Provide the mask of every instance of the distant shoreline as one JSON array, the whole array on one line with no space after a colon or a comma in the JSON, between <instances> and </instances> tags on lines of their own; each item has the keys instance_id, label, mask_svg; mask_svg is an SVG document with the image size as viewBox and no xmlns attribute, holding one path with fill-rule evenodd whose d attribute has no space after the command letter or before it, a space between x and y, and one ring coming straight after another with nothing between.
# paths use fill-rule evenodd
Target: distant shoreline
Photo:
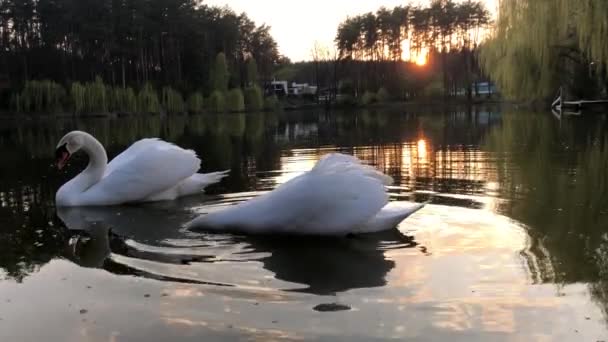
<instances>
[{"instance_id":1,"label":"distant shoreline","mask_svg":"<svg viewBox=\"0 0 608 342\"><path fill-rule=\"evenodd\" d=\"M323 109L336 110L361 109L389 109L410 108L414 106L421 106L433 108L441 107L464 106L503 105L512 105L525 108L532 108L539 109L540 104L518 103L497 99L480 100L471 102L464 100L453 100L443 101L443 99L424 99L411 101L392 101L380 103L374 103L366 105L348 105L332 104L328 107L325 103L307 103L286 105L277 110L286 112L319 110ZM183 113L126 113L122 112L96 113L77 114L64 112L58 113L19 113L8 111L4 111L0 112L0 119L6 120L15 119L24 119L29 120L39 118L116 118L134 116L166 116L203 115L214 114L212 115L233 114L246 114L272 112L267 110L256 112L249 111L235 112L206 112L193 114L185 112Z\"/></svg>"}]
</instances>

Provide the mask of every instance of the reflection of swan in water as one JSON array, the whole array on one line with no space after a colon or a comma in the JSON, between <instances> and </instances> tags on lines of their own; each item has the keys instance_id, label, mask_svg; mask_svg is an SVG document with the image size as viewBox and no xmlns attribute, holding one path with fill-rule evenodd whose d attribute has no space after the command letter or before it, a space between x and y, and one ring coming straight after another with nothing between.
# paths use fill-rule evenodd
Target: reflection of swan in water
<instances>
[{"instance_id":1,"label":"reflection of swan in water","mask_svg":"<svg viewBox=\"0 0 608 342\"><path fill-rule=\"evenodd\" d=\"M370 235L342 238L302 237L295 239L284 236L268 236L258 237L227 235L220 238L215 235L198 234L178 229L192 215L185 212L168 213L173 211L155 208L125 207L118 208L58 208L57 214L69 229L76 229L66 256L80 266L102 268L112 273L134 275L167 281L199 284L232 285L246 284L245 279L257 279L263 284L270 270L279 281L301 284L293 287L298 291L320 294L330 294L357 288L385 286L387 273L395 266L393 261L386 259L384 253L385 249L414 247L416 243L396 230ZM248 275L235 274L235 269L242 266L252 271ZM149 229L150 224L155 226L154 230Z\"/></svg>"},{"instance_id":2,"label":"reflection of swan in water","mask_svg":"<svg viewBox=\"0 0 608 342\"><path fill-rule=\"evenodd\" d=\"M132 237L136 239L155 244L164 240L182 237L178 227L191 216L186 212L174 210L177 204L165 203L165 204L131 207L57 207L57 215L72 232L67 251L68 257L79 265L87 267L103 267L113 250L128 251L125 242L125 237Z\"/></svg>"},{"instance_id":3,"label":"reflection of swan in water","mask_svg":"<svg viewBox=\"0 0 608 342\"><path fill-rule=\"evenodd\" d=\"M267 252L270 256L260 259L264 268L274 273L276 279L301 284L306 287L299 287L297 291L326 295L358 288L380 287L386 285L386 274L395 267L395 262L386 258L384 254L385 249L402 248L410 248L417 245L413 239L402 234L397 229L372 235L356 236L349 238L300 238L296 240L288 237L272 237L248 238L252 248L256 252Z\"/></svg>"}]
</instances>

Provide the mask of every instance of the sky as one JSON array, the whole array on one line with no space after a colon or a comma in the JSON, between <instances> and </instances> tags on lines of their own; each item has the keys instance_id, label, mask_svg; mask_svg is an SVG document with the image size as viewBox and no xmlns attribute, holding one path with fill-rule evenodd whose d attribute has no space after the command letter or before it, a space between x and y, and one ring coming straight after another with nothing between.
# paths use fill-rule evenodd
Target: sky
<instances>
[{"instance_id":1,"label":"sky","mask_svg":"<svg viewBox=\"0 0 608 342\"><path fill-rule=\"evenodd\" d=\"M300 1L290 0L283 1L269 0L204 0L204 4L222 6L227 5L238 13L244 12L259 25L265 23L271 27L271 32L279 46L279 51L294 61L311 60L311 50L316 42L328 47L334 46L333 41L340 23L348 16L352 16L372 11L374 12L382 6L389 8L405 4L409 1L401 0L304 0ZM487 3L487 7L492 11L496 6L497 0L481 0ZM420 0L410 2L416 4L424 4L428 1Z\"/></svg>"}]
</instances>

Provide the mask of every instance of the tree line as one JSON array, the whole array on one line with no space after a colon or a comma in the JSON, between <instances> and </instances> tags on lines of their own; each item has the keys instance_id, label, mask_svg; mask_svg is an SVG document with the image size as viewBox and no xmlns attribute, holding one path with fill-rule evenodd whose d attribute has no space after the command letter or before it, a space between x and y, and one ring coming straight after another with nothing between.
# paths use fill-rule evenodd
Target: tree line
<instances>
[{"instance_id":1,"label":"tree line","mask_svg":"<svg viewBox=\"0 0 608 342\"><path fill-rule=\"evenodd\" d=\"M0 0L0 81L14 90L23 88L28 81L46 79L65 86L69 91L72 83L95 83L100 78L105 85L125 89L132 87L142 90L147 84L159 88L165 85L183 93L198 92L209 95L215 89L212 79L218 53L222 54L227 70L226 85L228 89L248 87L247 72L248 59L254 60L261 79L270 79L275 64L281 59L277 46L266 25L257 25L244 14L237 14L226 7L210 7L191 0Z\"/></svg>"},{"instance_id":2,"label":"tree line","mask_svg":"<svg viewBox=\"0 0 608 342\"><path fill-rule=\"evenodd\" d=\"M485 43L481 55L484 67L507 96L516 99L528 100L547 99L554 96L562 85L568 97L583 98L591 98L608 95L608 45L606 39L608 32L608 2L601 0L501 0L499 4L499 15L490 40Z\"/></svg>"},{"instance_id":3,"label":"tree line","mask_svg":"<svg viewBox=\"0 0 608 342\"><path fill-rule=\"evenodd\" d=\"M377 88L387 83L397 92L400 84L407 83L407 79L399 79L400 62L409 55L427 54L430 63L429 68L434 67L442 75L441 84L446 95L454 94L457 87L466 87L469 98L472 94L471 81L475 78L481 76L477 63L477 54L480 42L490 23L490 14L482 2L470 0L458 3L451 0L433 0L427 7L409 4L389 9L382 7L376 13L371 12L348 18L340 24L335 39L338 49L340 59L347 61L358 61L356 68L350 72L356 87L359 91L371 88Z\"/></svg>"}]
</instances>

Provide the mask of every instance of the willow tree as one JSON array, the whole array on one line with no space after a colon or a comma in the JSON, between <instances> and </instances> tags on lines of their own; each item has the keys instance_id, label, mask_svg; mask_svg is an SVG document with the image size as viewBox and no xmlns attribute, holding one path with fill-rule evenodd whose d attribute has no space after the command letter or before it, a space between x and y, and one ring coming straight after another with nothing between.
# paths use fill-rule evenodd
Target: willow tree
<instances>
[{"instance_id":1,"label":"willow tree","mask_svg":"<svg viewBox=\"0 0 608 342\"><path fill-rule=\"evenodd\" d=\"M228 89L229 73L225 53L219 53L216 57L215 63L211 71L211 84L214 91L226 92Z\"/></svg>"},{"instance_id":2,"label":"willow tree","mask_svg":"<svg viewBox=\"0 0 608 342\"><path fill-rule=\"evenodd\" d=\"M608 2L601 0L500 0L498 19L490 40L486 42L481 55L484 68L497 83L505 96L518 99L533 99L550 97L562 85L579 96L590 96L599 89L598 82L604 83L608 58L608 45L606 39L608 32Z\"/></svg>"},{"instance_id":3,"label":"willow tree","mask_svg":"<svg viewBox=\"0 0 608 342\"><path fill-rule=\"evenodd\" d=\"M255 58L251 57L247 60L246 69L247 67L246 74L246 85L249 86L253 86L257 84L258 80L258 71L257 64Z\"/></svg>"}]
</instances>

